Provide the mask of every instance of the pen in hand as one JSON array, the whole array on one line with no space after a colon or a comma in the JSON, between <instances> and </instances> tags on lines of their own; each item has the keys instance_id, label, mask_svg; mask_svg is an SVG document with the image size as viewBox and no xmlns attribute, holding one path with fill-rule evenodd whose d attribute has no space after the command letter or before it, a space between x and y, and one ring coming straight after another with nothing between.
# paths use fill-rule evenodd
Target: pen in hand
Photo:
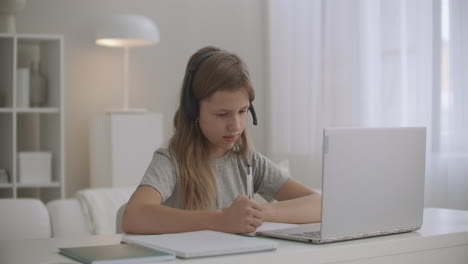
<instances>
[{"instance_id":1,"label":"pen in hand","mask_svg":"<svg viewBox=\"0 0 468 264\"><path fill-rule=\"evenodd\" d=\"M250 200L251 199L253 198L253 181L251 167L249 163L247 166L247 194Z\"/></svg>"}]
</instances>

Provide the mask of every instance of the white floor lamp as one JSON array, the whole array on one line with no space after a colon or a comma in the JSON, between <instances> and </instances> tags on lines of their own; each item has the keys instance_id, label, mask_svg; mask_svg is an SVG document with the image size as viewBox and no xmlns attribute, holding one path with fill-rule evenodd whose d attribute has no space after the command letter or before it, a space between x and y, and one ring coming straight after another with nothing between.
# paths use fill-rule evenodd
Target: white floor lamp
<instances>
[{"instance_id":1,"label":"white floor lamp","mask_svg":"<svg viewBox=\"0 0 468 264\"><path fill-rule=\"evenodd\" d=\"M129 107L129 73L128 69L129 53L129 48L153 45L159 43L160 38L158 29L151 19L144 16L136 15L119 15L110 18L106 23L99 27L96 36L96 44L109 47L115 47L124 48L123 69L123 109L113 109L107 111L109 112L146 112L146 109Z\"/></svg>"},{"instance_id":2,"label":"white floor lamp","mask_svg":"<svg viewBox=\"0 0 468 264\"><path fill-rule=\"evenodd\" d=\"M26 0L0 0L0 32L5 33L14 33L16 32L16 28L15 15L25 6L26 2Z\"/></svg>"}]
</instances>

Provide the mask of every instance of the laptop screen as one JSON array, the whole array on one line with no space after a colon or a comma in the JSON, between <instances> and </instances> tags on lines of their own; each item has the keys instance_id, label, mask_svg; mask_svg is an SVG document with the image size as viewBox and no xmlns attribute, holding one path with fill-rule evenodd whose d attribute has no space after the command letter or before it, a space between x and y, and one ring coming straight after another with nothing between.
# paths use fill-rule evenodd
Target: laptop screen
<instances>
[{"instance_id":1,"label":"laptop screen","mask_svg":"<svg viewBox=\"0 0 468 264\"><path fill-rule=\"evenodd\" d=\"M366 233L376 233L405 228L421 227L422 223L424 199L425 152L426 140L426 129L421 127L400 128L329 128L324 130L323 164L322 183L322 219L321 234L323 238L354 235Z\"/></svg>"}]
</instances>

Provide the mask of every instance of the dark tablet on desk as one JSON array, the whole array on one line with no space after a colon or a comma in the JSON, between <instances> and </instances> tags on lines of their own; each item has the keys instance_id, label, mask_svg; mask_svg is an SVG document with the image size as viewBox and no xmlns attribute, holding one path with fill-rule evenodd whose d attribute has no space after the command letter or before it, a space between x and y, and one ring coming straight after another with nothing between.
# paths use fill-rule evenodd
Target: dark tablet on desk
<instances>
[{"instance_id":1,"label":"dark tablet on desk","mask_svg":"<svg viewBox=\"0 0 468 264\"><path fill-rule=\"evenodd\" d=\"M108 264L125 263L144 263L160 261L175 260L175 254L159 250L149 248L135 244L115 244L113 245L90 246L82 247L59 248L59 253L85 264L103 264L110 263Z\"/></svg>"}]
</instances>

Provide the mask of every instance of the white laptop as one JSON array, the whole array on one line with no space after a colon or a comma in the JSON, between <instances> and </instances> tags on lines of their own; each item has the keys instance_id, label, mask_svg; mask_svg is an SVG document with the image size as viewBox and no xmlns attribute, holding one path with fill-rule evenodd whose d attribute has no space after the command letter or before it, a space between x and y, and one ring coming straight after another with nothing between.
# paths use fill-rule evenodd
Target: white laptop
<instances>
[{"instance_id":1,"label":"white laptop","mask_svg":"<svg viewBox=\"0 0 468 264\"><path fill-rule=\"evenodd\" d=\"M426 129L421 127L402 127L400 128L329 128L324 130L322 185L322 208L321 223L301 225L297 227L271 231L257 232L261 235L318 244L399 233L417 230L422 226L424 201L425 156L426 136Z\"/></svg>"}]
</instances>

